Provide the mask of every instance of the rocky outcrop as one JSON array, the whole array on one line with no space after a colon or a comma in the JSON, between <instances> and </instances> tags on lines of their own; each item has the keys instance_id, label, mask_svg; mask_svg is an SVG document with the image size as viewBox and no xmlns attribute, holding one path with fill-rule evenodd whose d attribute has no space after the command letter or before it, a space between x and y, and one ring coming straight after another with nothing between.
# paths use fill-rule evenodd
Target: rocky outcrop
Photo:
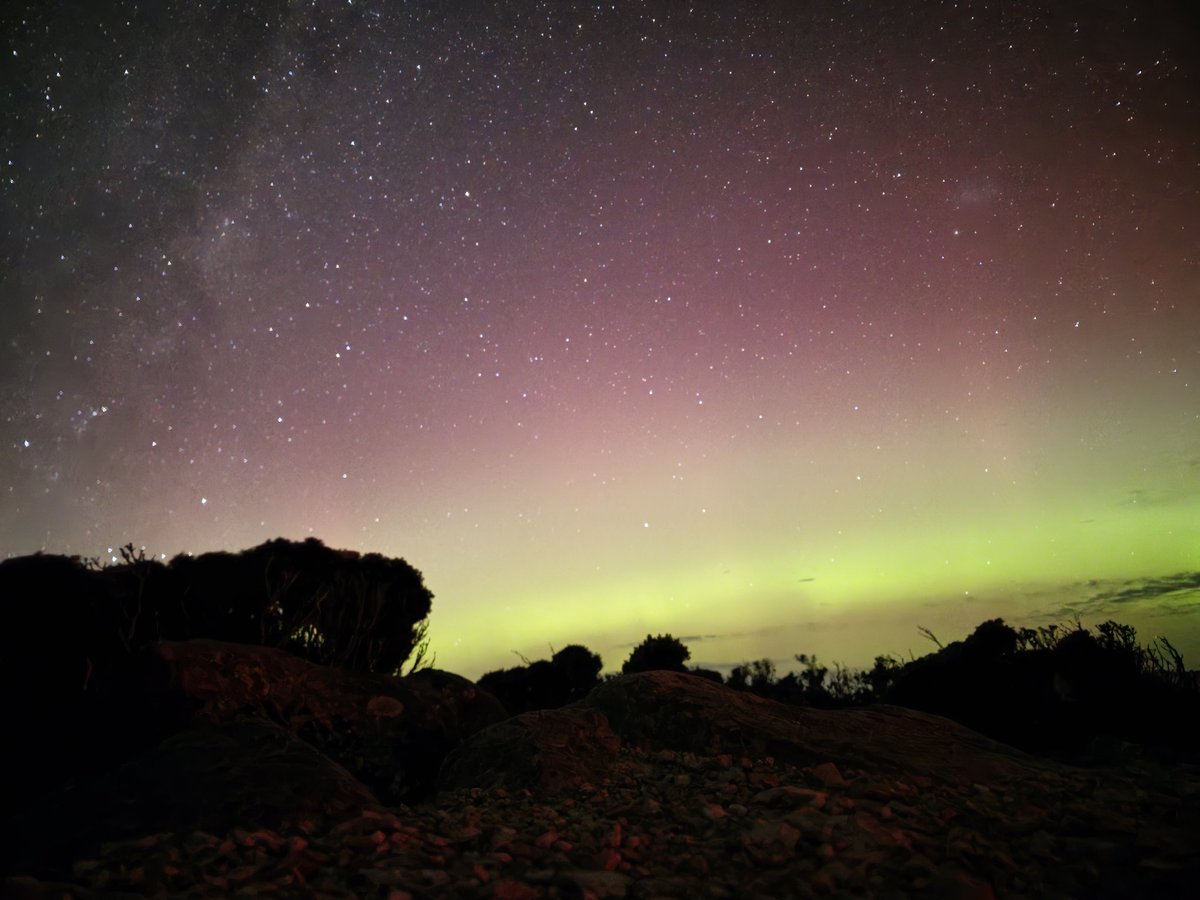
<instances>
[{"instance_id":1,"label":"rocky outcrop","mask_svg":"<svg viewBox=\"0 0 1200 900\"><path fill-rule=\"evenodd\" d=\"M653 672L614 678L571 707L530 713L488 725L490 703L468 681L433 671L394 682L316 670L267 650L211 645L156 647L147 704L176 716L173 734L101 778L78 779L7 822L0 844L0 896L426 896L558 897L1069 896L1185 896L1194 883L1200 773L1183 768L1093 772L1029 757L935 716L889 707L828 712L784 706L683 673ZM404 720L426 735L466 735L444 762L437 796L394 805L363 780L374 771L356 758L360 752L384 766L386 745L363 738L377 728L405 752Z\"/></svg>"},{"instance_id":2,"label":"rocky outcrop","mask_svg":"<svg viewBox=\"0 0 1200 900\"><path fill-rule=\"evenodd\" d=\"M707 756L770 757L791 765L815 765L833 758L847 765L921 775L965 785L1037 771L1053 765L996 742L938 716L891 706L841 710L820 710L790 706L725 687L703 678L680 672L654 671L610 679L573 707L526 714L475 734L450 755L441 776L444 788L503 785L552 790L600 780L621 743L642 751L669 750Z\"/></svg>"},{"instance_id":3,"label":"rocky outcrop","mask_svg":"<svg viewBox=\"0 0 1200 900\"><path fill-rule=\"evenodd\" d=\"M427 792L446 754L470 734L508 717L500 702L458 675L430 670L403 678L320 667L273 648L199 640L183 642L160 642L149 648L144 685L148 705L161 720L183 722L194 719L221 722L249 719L275 722L346 768L386 802L396 802Z\"/></svg>"},{"instance_id":4,"label":"rocky outcrop","mask_svg":"<svg viewBox=\"0 0 1200 900\"><path fill-rule=\"evenodd\" d=\"M899 707L880 705L857 709L823 710L787 705L728 688L696 676L679 672L655 671L616 678L600 686L579 705L604 713L615 733L630 744L698 753L770 756L795 765L811 765L834 757L850 765L890 768L968 784L1039 768L1046 763L941 717Z\"/></svg>"},{"instance_id":5,"label":"rocky outcrop","mask_svg":"<svg viewBox=\"0 0 1200 900\"><path fill-rule=\"evenodd\" d=\"M93 741L78 751L112 761L103 766L65 766L53 781L58 787L4 809L0 857L30 862L50 856L65 858L94 844L152 830L222 832L239 823L272 827L316 826L430 794L444 757L466 737L508 717L498 701L459 675L431 670L400 678L317 666L278 649L205 640L153 643L142 655L123 695L112 700L121 715L107 731L99 727L99 709L88 731ZM123 732L132 727L145 733L132 744ZM73 824L64 838L62 822Z\"/></svg>"},{"instance_id":6,"label":"rocky outcrop","mask_svg":"<svg viewBox=\"0 0 1200 900\"><path fill-rule=\"evenodd\" d=\"M378 799L353 775L278 724L248 719L234 722L196 722L108 774L66 786L41 799L5 834L4 853L35 869L71 858L107 842L166 831L187 834L196 831L219 834L244 825L311 832L362 814L363 810L384 811Z\"/></svg>"},{"instance_id":7,"label":"rocky outcrop","mask_svg":"<svg viewBox=\"0 0 1200 900\"><path fill-rule=\"evenodd\" d=\"M449 755L442 771L441 786L445 789L480 787L528 788L546 791L558 791L601 780L622 745L602 713L574 707L525 713L475 734Z\"/></svg>"}]
</instances>

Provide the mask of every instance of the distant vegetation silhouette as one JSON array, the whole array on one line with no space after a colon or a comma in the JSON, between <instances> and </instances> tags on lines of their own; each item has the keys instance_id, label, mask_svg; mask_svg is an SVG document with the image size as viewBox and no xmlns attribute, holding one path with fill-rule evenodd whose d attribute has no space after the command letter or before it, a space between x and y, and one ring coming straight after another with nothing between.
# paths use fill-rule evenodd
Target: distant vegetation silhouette
<instances>
[{"instance_id":1,"label":"distant vegetation silhouette","mask_svg":"<svg viewBox=\"0 0 1200 900\"><path fill-rule=\"evenodd\" d=\"M159 562L126 545L117 564L42 553L0 562L0 715L26 732L19 754L46 766L97 727L152 731L135 710L109 700L136 695L138 650L153 641L205 638L278 648L318 664L389 675L424 666L428 649L426 630L432 599L420 573L403 560L331 549L313 538L300 542L277 539L238 553L216 552ZM825 709L885 702L939 714L1027 751L1074 761L1100 761L1135 752L1200 760L1200 683L1165 637L1142 647L1133 628L1108 620L1092 632L1080 625L1016 629L994 618L980 624L966 639L943 646L928 629L920 629L939 649L908 661L879 655L867 671L824 665L808 653L795 655L798 667L781 675L769 658L745 662L724 677L715 670L687 666L690 649L671 634L646 635L620 667L623 674L660 670L686 672L785 703ZM573 643L545 659L487 673L477 681L513 714L562 706L584 698L601 680L602 659L587 648Z\"/></svg>"},{"instance_id":2,"label":"distant vegetation silhouette","mask_svg":"<svg viewBox=\"0 0 1200 900\"><path fill-rule=\"evenodd\" d=\"M622 666L622 673L627 674L655 670L685 671L684 663L690 658L690 651L681 641L668 634L656 636L647 635L645 639L635 647L630 656Z\"/></svg>"},{"instance_id":3,"label":"distant vegetation silhouette","mask_svg":"<svg viewBox=\"0 0 1200 900\"><path fill-rule=\"evenodd\" d=\"M163 564L128 545L120 549L121 563L101 565L98 560L41 554L0 561L0 595L7 626L0 643L4 661L30 655L30 641L51 643L59 654L70 647L80 654L74 675L86 681L86 669L100 660L130 652L149 641L206 638L280 648L316 663L360 671L393 672L423 646L432 597L419 572L400 559L329 548L313 537L299 543L278 538L239 553L215 552L194 556L180 555Z\"/></svg>"},{"instance_id":4,"label":"distant vegetation silhouette","mask_svg":"<svg viewBox=\"0 0 1200 900\"><path fill-rule=\"evenodd\" d=\"M276 539L236 554L222 552L176 557L164 564L127 545L121 549L121 561L112 565L61 555L38 554L0 561L0 717L21 735L9 734L7 749L12 763L0 777L0 794L10 779L22 779L32 770L52 770L58 759L77 755L97 731L126 734L130 744L153 739L154 724L145 722L130 700L139 691L138 650L154 641L205 638L278 648L316 663L369 672L395 673L408 660L413 668L425 662L425 631L432 598L419 572L400 559L330 549L314 538L299 542Z\"/></svg>"},{"instance_id":5,"label":"distant vegetation silhouette","mask_svg":"<svg viewBox=\"0 0 1200 900\"><path fill-rule=\"evenodd\" d=\"M716 670L684 666L691 653L684 643L670 635L646 636L621 667L622 675L654 670L683 671L787 704L827 709L887 703L939 714L1026 751L1078 763L1120 761L1123 757L1145 753L1170 760L1200 756L1200 683L1165 637L1149 646L1138 645L1135 628L1110 621L1098 625L1095 635L1081 624L1014 629L999 618L982 622L968 638L943 646L928 629L919 629L939 646L935 653L905 661L881 654L867 670L856 670L835 663L830 668L808 653L794 656L799 667L780 676L772 659L758 659L733 668L726 679ZM589 661L588 678L568 680L558 657L483 675L478 684L496 695L511 713L561 706L580 698L599 680L600 658L577 645L566 649Z\"/></svg>"},{"instance_id":6,"label":"distant vegetation silhouette","mask_svg":"<svg viewBox=\"0 0 1200 900\"><path fill-rule=\"evenodd\" d=\"M512 715L538 709L558 708L585 697L600 681L602 658L581 645L569 645L553 655L550 660L526 661L526 665L485 673L476 684L494 695Z\"/></svg>"}]
</instances>

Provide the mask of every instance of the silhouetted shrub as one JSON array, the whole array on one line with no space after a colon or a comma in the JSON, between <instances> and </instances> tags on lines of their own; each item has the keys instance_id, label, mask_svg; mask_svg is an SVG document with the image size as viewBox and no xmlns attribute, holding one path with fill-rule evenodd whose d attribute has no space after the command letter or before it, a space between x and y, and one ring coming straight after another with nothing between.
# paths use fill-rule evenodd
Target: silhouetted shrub
<instances>
[{"instance_id":1,"label":"silhouetted shrub","mask_svg":"<svg viewBox=\"0 0 1200 900\"><path fill-rule=\"evenodd\" d=\"M603 665L601 657L581 645L569 645L553 655L551 662L566 688L567 702L572 702L583 698L595 687L599 684L599 675Z\"/></svg>"},{"instance_id":2,"label":"silhouetted shrub","mask_svg":"<svg viewBox=\"0 0 1200 900\"><path fill-rule=\"evenodd\" d=\"M498 699L510 715L516 715L531 709L530 696L532 692L530 688L527 667L521 666L487 672L475 681L480 688L490 693Z\"/></svg>"},{"instance_id":3,"label":"silhouetted shrub","mask_svg":"<svg viewBox=\"0 0 1200 900\"><path fill-rule=\"evenodd\" d=\"M982 622L965 641L964 646L966 652L980 662L992 662L1011 655L1016 651L1019 640L1019 633L998 618Z\"/></svg>"},{"instance_id":4,"label":"silhouetted shrub","mask_svg":"<svg viewBox=\"0 0 1200 900\"><path fill-rule=\"evenodd\" d=\"M515 715L532 710L557 708L583 698L598 684L602 661L599 656L580 645L570 645L555 653L550 661L538 660L523 666L489 672L478 679L478 685L498 698L511 715Z\"/></svg>"},{"instance_id":5,"label":"silhouetted shrub","mask_svg":"<svg viewBox=\"0 0 1200 900\"><path fill-rule=\"evenodd\" d=\"M630 656L622 666L622 672L626 674L655 670L685 671L684 663L690 656L690 651L682 642L668 634L651 637L649 634L642 643L635 647Z\"/></svg>"},{"instance_id":6,"label":"silhouetted shrub","mask_svg":"<svg viewBox=\"0 0 1200 900\"><path fill-rule=\"evenodd\" d=\"M728 686L743 690L748 690L763 696L771 696L776 694L776 668L774 662L766 658L740 665L731 670L728 682Z\"/></svg>"},{"instance_id":7,"label":"silhouetted shrub","mask_svg":"<svg viewBox=\"0 0 1200 900\"><path fill-rule=\"evenodd\" d=\"M1073 628L1010 629L999 619L982 623L970 637L903 666L886 695L886 701L944 715L994 738L1035 753L1047 754L1075 762L1089 761L1096 742L1107 740L1140 745L1163 755L1200 753L1200 697L1173 647L1160 638L1170 662L1158 649L1138 647L1134 629L1107 621L1098 627L1099 638L1076 621Z\"/></svg>"},{"instance_id":8,"label":"silhouetted shrub","mask_svg":"<svg viewBox=\"0 0 1200 900\"><path fill-rule=\"evenodd\" d=\"M768 658L742 664L731 671L727 685L788 704L823 708L838 708L876 702L882 697L882 691L876 686L890 684L897 663L889 657L877 657L875 668L866 672L854 670L835 662L832 673L811 654L798 654L793 658L804 666L799 672L792 671L778 677L775 663Z\"/></svg>"},{"instance_id":9,"label":"silhouetted shrub","mask_svg":"<svg viewBox=\"0 0 1200 900\"><path fill-rule=\"evenodd\" d=\"M135 653L150 641L206 638L284 648L315 662L366 671L395 672L421 640L432 597L418 572L402 560L329 549L311 538L303 543L275 540L238 554L221 553L177 557L166 565L127 545L120 550L121 563L102 567L98 562L42 554L0 561L0 719L7 726L10 756L21 763L0 774L0 794L31 796L62 772L96 770L137 743L153 740L155 726L136 705Z\"/></svg>"},{"instance_id":10,"label":"silhouetted shrub","mask_svg":"<svg viewBox=\"0 0 1200 900\"><path fill-rule=\"evenodd\" d=\"M316 663L362 671L397 672L423 637L423 622L430 612L432 595L425 586L420 573L403 560L328 548L314 537L299 543L277 539L234 555L224 552L175 557L170 564L179 611L187 637L204 637L279 647Z\"/></svg>"},{"instance_id":11,"label":"silhouetted shrub","mask_svg":"<svg viewBox=\"0 0 1200 900\"><path fill-rule=\"evenodd\" d=\"M118 587L78 558L38 554L0 562L0 719L4 724L5 765L0 768L0 795L14 803L33 796L64 778L63 772L98 771L127 746L143 739L125 709L116 708L111 699L119 694L125 674L122 663L129 658L129 613L134 606Z\"/></svg>"}]
</instances>

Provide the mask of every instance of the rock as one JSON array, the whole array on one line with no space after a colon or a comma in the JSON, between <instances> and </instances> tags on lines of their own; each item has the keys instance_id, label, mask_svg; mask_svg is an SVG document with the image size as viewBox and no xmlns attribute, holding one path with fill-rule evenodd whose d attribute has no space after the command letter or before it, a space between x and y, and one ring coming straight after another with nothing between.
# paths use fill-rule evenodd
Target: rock
<instances>
[{"instance_id":1,"label":"rock","mask_svg":"<svg viewBox=\"0 0 1200 900\"><path fill-rule=\"evenodd\" d=\"M826 762L813 767L812 773L825 787L843 786L847 783L835 764L831 762Z\"/></svg>"},{"instance_id":2,"label":"rock","mask_svg":"<svg viewBox=\"0 0 1200 900\"><path fill-rule=\"evenodd\" d=\"M385 810L376 797L347 771L277 724L254 720L233 722L200 722L164 740L160 745L109 773L54 791L19 819L6 821L0 851L30 867L56 859L70 859L104 842L167 831L185 834L197 831L220 834L242 825L273 829L289 827L311 832L371 810L384 815Z\"/></svg>"},{"instance_id":3,"label":"rock","mask_svg":"<svg viewBox=\"0 0 1200 900\"><path fill-rule=\"evenodd\" d=\"M789 808L801 807L810 805L819 809L825 806L828 796L825 792L791 785L782 786L761 791L750 799L753 803L770 807Z\"/></svg>"},{"instance_id":4,"label":"rock","mask_svg":"<svg viewBox=\"0 0 1200 900\"><path fill-rule=\"evenodd\" d=\"M706 754L728 753L776 758L795 765L817 766L818 779L841 777L838 769L883 767L905 775L924 774L950 783L967 785L1043 770L1050 764L992 740L937 715L886 705L853 709L825 710L787 705L680 672L654 671L621 676L603 683L575 707L603 712L614 731L626 744ZM837 758L838 766L820 767Z\"/></svg>"},{"instance_id":5,"label":"rock","mask_svg":"<svg viewBox=\"0 0 1200 900\"><path fill-rule=\"evenodd\" d=\"M422 671L404 678L321 667L274 648L204 640L153 643L144 661L147 702L159 718L181 724L194 719L222 722L252 719L277 722L341 764L388 803L421 796L431 792L436 774L447 753L470 734L508 717L498 700L460 676L435 670Z\"/></svg>"},{"instance_id":6,"label":"rock","mask_svg":"<svg viewBox=\"0 0 1200 900\"><path fill-rule=\"evenodd\" d=\"M587 897L587 892L598 898L619 898L626 897L631 880L629 876L618 872L599 870L568 870L561 873L561 879Z\"/></svg>"},{"instance_id":7,"label":"rock","mask_svg":"<svg viewBox=\"0 0 1200 900\"><path fill-rule=\"evenodd\" d=\"M801 836L801 832L785 821L757 819L742 836L742 844L753 859L761 865L779 865L790 859Z\"/></svg>"},{"instance_id":8,"label":"rock","mask_svg":"<svg viewBox=\"0 0 1200 900\"><path fill-rule=\"evenodd\" d=\"M942 900L995 900L995 893L990 884L959 870L947 867L940 870L929 885L929 894Z\"/></svg>"},{"instance_id":9,"label":"rock","mask_svg":"<svg viewBox=\"0 0 1200 900\"><path fill-rule=\"evenodd\" d=\"M528 712L478 732L466 740L448 756L440 777L440 788L448 790L473 787L535 788L554 791L600 780L621 746L620 740L612 731L603 715L593 710L569 708Z\"/></svg>"}]
</instances>

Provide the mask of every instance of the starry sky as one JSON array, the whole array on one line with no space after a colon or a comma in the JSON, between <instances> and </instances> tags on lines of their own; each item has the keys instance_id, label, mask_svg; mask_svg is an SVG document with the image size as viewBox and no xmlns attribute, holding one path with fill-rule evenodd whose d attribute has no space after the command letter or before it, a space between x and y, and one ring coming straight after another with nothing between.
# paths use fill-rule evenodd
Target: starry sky
<instances>
[{"instance_id":1,"label":"starry sky","mask_svg":"<svg viewBox=\"0 0 1200 900\"><path fill-rule=\"evenodd\" d=\"M718 2L516 3L281 2L27 3L3 13L0 89L0 555L51 552L106 556L128 540L154 554L243 549L279 535L407 558L435 594L430 633L438 666L470 676L584 642L614 670L646 633L670 632L689 643L693 662L716 667L804 652L851 665L932 650L918 624L948 642L995 615L1022 626L1113 618L1170 639L1196 668L1200 645L1200 35L1187 2Z\"/></svg>"}]
</instances>

